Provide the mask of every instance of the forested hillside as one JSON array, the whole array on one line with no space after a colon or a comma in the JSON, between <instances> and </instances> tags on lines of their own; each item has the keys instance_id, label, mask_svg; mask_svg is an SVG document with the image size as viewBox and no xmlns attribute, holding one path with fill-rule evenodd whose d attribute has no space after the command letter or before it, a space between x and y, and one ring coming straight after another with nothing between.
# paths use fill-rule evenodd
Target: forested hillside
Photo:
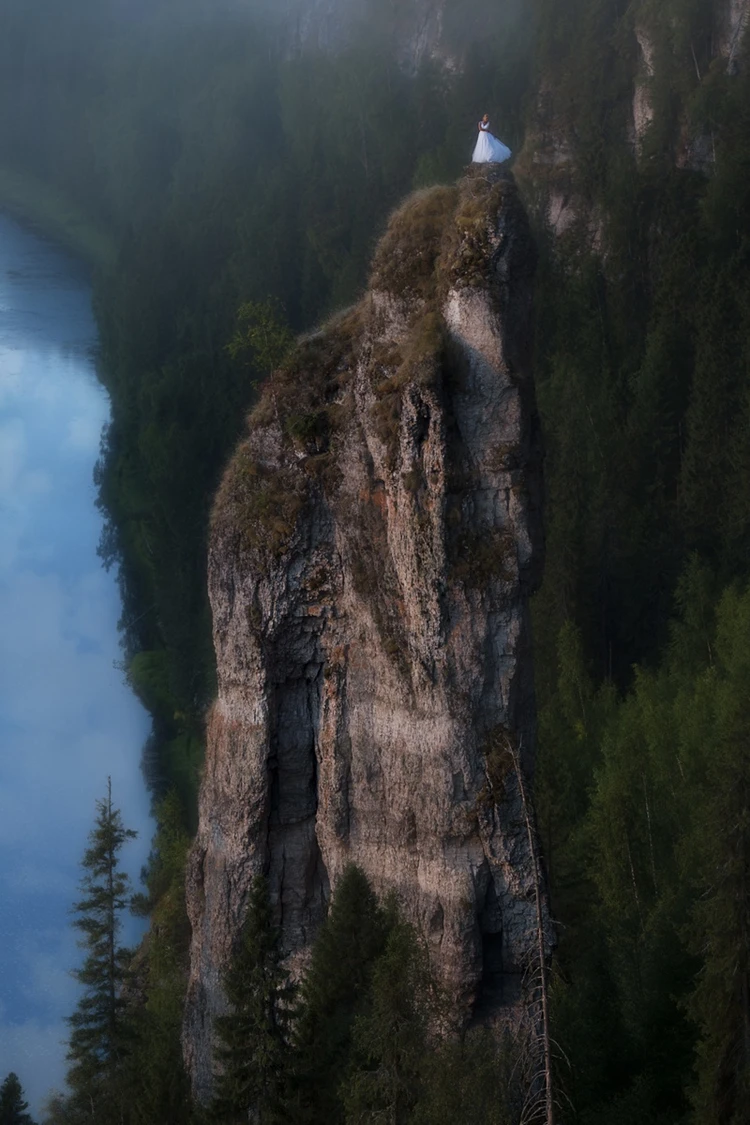
<instances>
[{"instance_id":1,"label":"forested hillside","mask_svg":"<svg viewBox=\"0 0 750 1125\"><path fill-rule=\"evenodd\" d=\"M139 19L127 4L5 0L0 13L0 163L50 183L111 234L119 248L117 267L96 282L104 380L113 398L113 419L102 453L98 482L108 522L102 557L122 564L124 648L130 680L155 717L148 771L156 793L176 784L192 823L204 710L214 691L205 582L205 533L210 499L272 355L257 345L259 329L302 331L360 294L371 251L391 209L411 187L455 179L469 155L480 111L520 156L517 175L534 220L541 259L537 290L536 380L546 447L547 573L535 610L535 656L540 722L536 801L560 943L554 986L555 1033L567 1057L558 1076L573 1105L560 1111L563 1122L745 1122L750 1088L750 715L747 708L750 548L750 40L742 34L745 7L706 0L541 0L519 9L462 0L447 3L442 52L425 53L416 71L403 67L386 0L375 0L333 53L290 44L282 26L231 5L222 18L164 0ZM163 1027L174 1046L178 1020L170 1008Z\"/></svg>"},{"instance_id":2,"label":"forested hillside","mask_svg":"<svg viewBox=\"0 0 750 1125\"><path fill-rule=\"evenodd\" d=\"M361 290L370 256L390 209L416 184L455 178L471 152L477 104L496 104L511 144L519 144L529 63L530 22L481 3L483 35L465 51L465 68L451 79L429 59L414 77L399 67L388 2L370 0L363 20L337 53L293 50L282 26L249 9L154 5L147 20L126 5L7 0L1 13L2 104L14 110L0 115L1 161L54 184L116 237L120 247L117 269L98 282L97 304L103 344L102 375L115 404L102 461L99 488L111 527L102 544L104 560L124 559L124 643L132 683L155 716L155 740L147 761L156 787L177 780L189 805L194 803L203 709L212 695L213 678L205 588L205 530L209 501L254 395L253 382L267 372L227 353L240 303L271 301L296 332L312 326L326 313L351 303ZM452 17L457 43L466 36L457 2Z\"/></svg>"},{"instance_id":3,"label":"forested hillside","mask_svg":"<svg viewBox=\"0 0 750 1125\"><path fill-rule=\"evenodd\" d=\"M748 769L744 679L748 566L748 343L750 339L749 40L738 50L746 11L704 3L655 4L545 6L536 63L542 92L531 112L522 172L528 191L548 219L540 241L546 261L538 294L537 385L547 448L547 569L535 616L536 668L541 727L537 803L560 932L557 1027L570 1055L571 1097L581 1120L735 1122L746 1120L750 1055L745 1034L748 986Z\"/></svg>"}]
</instances>

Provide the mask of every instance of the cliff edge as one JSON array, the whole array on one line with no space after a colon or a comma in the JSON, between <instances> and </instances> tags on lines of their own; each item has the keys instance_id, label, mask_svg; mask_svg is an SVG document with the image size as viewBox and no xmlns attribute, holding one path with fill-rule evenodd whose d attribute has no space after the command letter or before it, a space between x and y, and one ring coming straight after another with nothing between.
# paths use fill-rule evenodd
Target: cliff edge
<instances>
[{"instance_id":1,"label":"cliff edge","mask_svg":"<svg viewBox=\"0 0 750 1125\"><path fill-rule=\"evenodd\" d=\"M209 719L206 767L200 795L200 824L188 869L188 905L193 935L184 1035L185 1056L197 1096L211 1092L211 1020L224 1009L220 978L240 926L252 876L266 873L289 963L302 962L345 864L360 864L378 891L395 890L428 943L434 965L455 998L458 1019L485 1018L519 1002L522 974L535 942L534 879L516 784L502 748L516 746L528 772L533 764L535 721L528 601L542 574L541 457L530 360L534 247L512 175L496 166L476 166L457 185L418 192L395 213L375 256L370 286L361 303L300 343L289 362L269 379L215 500L208 572L220 690Z\"/></svg>"}]
</instances>

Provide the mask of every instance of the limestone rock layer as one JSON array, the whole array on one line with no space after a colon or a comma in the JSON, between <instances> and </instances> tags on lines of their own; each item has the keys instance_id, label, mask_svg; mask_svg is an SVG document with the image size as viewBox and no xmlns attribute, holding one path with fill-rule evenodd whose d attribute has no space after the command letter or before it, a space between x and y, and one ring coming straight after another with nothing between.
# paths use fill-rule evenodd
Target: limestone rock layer
<instances>
[{"instance_id":1,"label":"limestone rock layer","mask_svg":"<svg viewBox=\"0 0 750 1125\"><path fill-rule=\"evenodd\" d=\"M376 254L370 286L360 304L301 342L288 363L269 380L216 498L210 543L209 576L219 690L209 721L198 833L188 868L188 905L194 934L183 1046L197 1095L210 1091L212 1020L224 1007L220 977L238 933L253 875L266 873L289 965L302 966L337 881L349 861L361 865L378 892L394 891L427 942L435 969L454 998L457 1022L488 1017L519 1002L522 974L536 943L533 871L508 747L517 749L527 772L533 767L535 721L528 602L542 571L541 461L531 368L530 325L535 252L512 175L494 166L476 166L457 186L416 193L395 213Z\"/></svg>"}]
</instances>

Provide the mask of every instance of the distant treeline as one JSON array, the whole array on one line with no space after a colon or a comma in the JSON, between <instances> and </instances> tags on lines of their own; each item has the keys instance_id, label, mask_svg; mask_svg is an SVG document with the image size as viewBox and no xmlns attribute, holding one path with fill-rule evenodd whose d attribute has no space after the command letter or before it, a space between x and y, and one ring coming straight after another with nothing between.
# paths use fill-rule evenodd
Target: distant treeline
<instances>
[{"instance_id":1,"label":"distant treeline","mask_svg":"<svg viewBox=\"0 0 750 1125\"><path fill-rule=\"evenodd\" d=\"M101 497L109 522L102 553L122 565L125 648L131 680L156 717L150 769L157 791L174 781L192 809L204 707L214 688L205 584L205 527L213 491L263 370L228 350L240 305L273 299L295 332L351 300L363 286L370 252L388 211L411 187L457 176L471 149L477 113L487 109L510 147L538 134L541 110L569 161L564 169L526 160L524 180L541 250L537 297L537 390L547 449L547 575L535 607L535 658L541 721L536 799L560 940L554 1003L556 1036L567 1057L559 1076L573 1103L560 1120L583 1123L740 1125L750 1103L750 720L747 708L750 554L750 66L747 40L732 74L716 51L720 5L708 0L535 0L523 18L500 5L450 0L447 26L479 28L455 72L428 61L412 75L397 65L387 0L373 0L356 35L335 54L289 52L278 25L259 21L189 23L165 0L142 26L125 18L127 6L80 0L5 0L0 18L0 143L4 159L56 185L119 240L119 265L96 285L105 378L114 412L100 466ZM535 206L551 188L576 204L581 220L557 241L546 233ZM654 116L636 156L631 120L635 77L645 84ZM650 46L651 78L635 31Z\"/></svg>"}]
</instances>

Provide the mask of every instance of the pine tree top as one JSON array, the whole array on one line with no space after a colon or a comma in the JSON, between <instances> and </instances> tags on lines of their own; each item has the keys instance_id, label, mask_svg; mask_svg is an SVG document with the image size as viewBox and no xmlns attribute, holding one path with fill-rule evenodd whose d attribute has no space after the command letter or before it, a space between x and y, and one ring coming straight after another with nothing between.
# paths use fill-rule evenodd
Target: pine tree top
<instances>
[{"instance_id":1,"label":"pine tree top","mask_svg":"<svg viewBox=\"0 0 750 1125\"><path fill-rule=\"evenodd\" d=\"M0 1087L0 1125L34 1125L31 1117L28 1113L28 1104L24 1099L22 1086L18 1077L14 1072L10 1072L5 1079Z\"/></svg>"}]
</instances>

